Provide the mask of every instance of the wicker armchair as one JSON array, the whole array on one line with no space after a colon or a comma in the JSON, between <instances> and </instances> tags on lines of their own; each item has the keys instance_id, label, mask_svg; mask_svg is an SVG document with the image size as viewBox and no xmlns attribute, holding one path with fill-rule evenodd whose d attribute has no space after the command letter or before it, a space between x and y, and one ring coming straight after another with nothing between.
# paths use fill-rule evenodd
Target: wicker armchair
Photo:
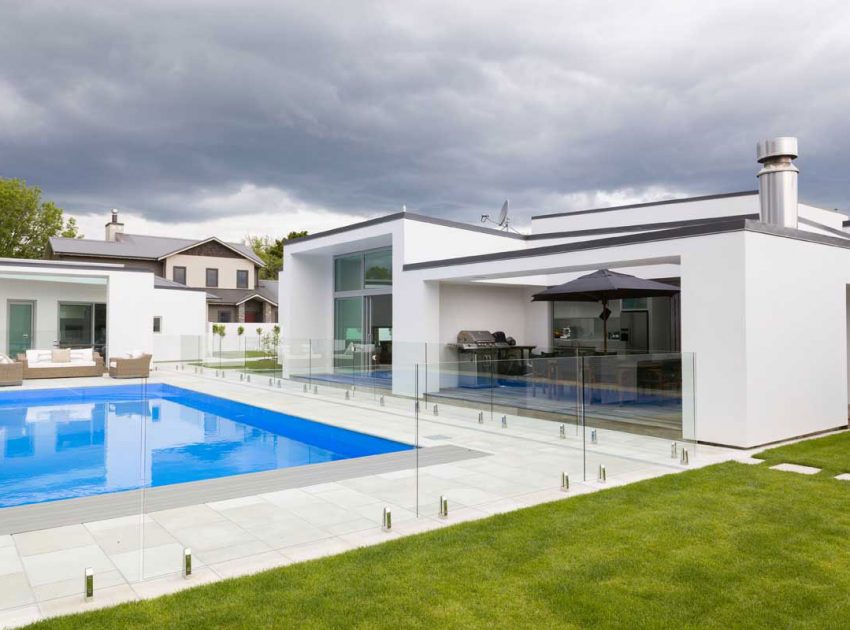
<instances>
[{"instance_id":1,"label":"wicker armchair","mask_svg":"<svg viewBox=\"0 0 850 630\"><path fill-rule=\"evenodd\" d=\"M19 362L13 362L15 363L0 364L0 386L13 386L22 384L23 376L23 364Z\"/></svg>"},{"instance_id":2,"label":"wicker armchair","mask_svg":"<svg viewBox=\"0 0 850 630\"><path fill-rule=\"evenodd\" d=\"M146 354L136 358L122 358L118 357L109 359L109 376L116 379L131 378L148 378L150 371L150 366L152 355Z\"/></svg>"}]
</instances>

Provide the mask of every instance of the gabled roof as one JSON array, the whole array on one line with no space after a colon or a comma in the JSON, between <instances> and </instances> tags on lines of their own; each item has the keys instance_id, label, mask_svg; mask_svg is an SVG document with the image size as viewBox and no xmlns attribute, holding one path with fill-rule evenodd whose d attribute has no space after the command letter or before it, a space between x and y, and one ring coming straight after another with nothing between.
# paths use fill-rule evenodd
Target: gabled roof
<instances>
[{"instance_id":1,"label":"gabled roof","mask_svg":"<svg viewBox=\"0 0 850 630\"><path fill-rule=\"evenodd\" d=\"M50 238L50 247L55 254L70 256L83 256L145 260L159 260L205 243L215 241L260 266L265 265L248 246L240 243L228 243L214 237L203 239L189 239L120 233L114 241L54 237Z\"/></svg>"},{"instance_id":2,"label":"gabled roof","mask_svg":"<svg viewBox=\"0 0 850 630\"><path fill-rule=\"evenodd\" d=\"M218 288L214 289L215 293L214 297L208 297L208 301L213 304L232 305L238 305L248 301L254 298L270 303L274 306L278 305L278 281L260 280L257 288L243 289L224 289Z\"/></svg>"}]
</instances>

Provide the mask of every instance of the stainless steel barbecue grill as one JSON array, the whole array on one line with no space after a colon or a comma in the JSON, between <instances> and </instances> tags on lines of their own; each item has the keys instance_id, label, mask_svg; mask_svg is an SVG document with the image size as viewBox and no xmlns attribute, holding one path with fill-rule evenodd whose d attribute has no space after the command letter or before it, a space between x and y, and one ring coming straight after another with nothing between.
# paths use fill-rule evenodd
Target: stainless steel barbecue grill
<instances>
[{"instance_id":1,"label":"stainless steel barbecue grill","mask_svg":"<svg viewBox=\"0 0 850 630\"><path fill-rule=\"evenodd\" d=\"M452 346L458 353L461 386L474 387L498 386L497 375L522 374L526 372L531 351L535 346L510 343L503 333L494 334L488 331L474 330L461 330L457 336L457 343Z\"/></svg>"}]
</instances>

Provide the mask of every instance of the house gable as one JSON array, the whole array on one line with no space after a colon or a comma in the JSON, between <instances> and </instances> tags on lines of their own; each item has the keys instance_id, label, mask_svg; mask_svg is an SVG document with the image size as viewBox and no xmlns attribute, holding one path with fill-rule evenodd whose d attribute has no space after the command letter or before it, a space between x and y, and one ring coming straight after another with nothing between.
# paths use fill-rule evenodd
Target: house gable
<instances>
[{"instance_id":1,"label":"house gable","mask_svg":"<svg viewBox=\"0 0 850 630\"><path fill-rule=\"evenodd\" d=\"M192 247L184 250L178 253L186 255L232 258L247 258L216 240L209 240Z\"/></svg>"}]
</instances>

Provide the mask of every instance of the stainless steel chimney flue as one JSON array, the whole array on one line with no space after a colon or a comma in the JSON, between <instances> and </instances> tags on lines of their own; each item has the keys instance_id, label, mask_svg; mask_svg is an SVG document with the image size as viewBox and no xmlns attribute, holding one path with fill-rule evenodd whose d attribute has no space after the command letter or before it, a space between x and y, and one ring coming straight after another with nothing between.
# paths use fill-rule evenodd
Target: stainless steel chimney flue
<instances>
[{"instance_id":1,"label":"stainless steel chimney flue","mask_svg":"<svg viewBox=\"0 0 850 630\"><path fill-rule=\"evenodd\" d=\"M757 144L757 161L763 165L758 174L759 183L760 219L764 223L797 229L798 225L798 169L792 162L798 155L798 146L796 137L780 137L762 141Z\"/></svg>"}]
</instances>

